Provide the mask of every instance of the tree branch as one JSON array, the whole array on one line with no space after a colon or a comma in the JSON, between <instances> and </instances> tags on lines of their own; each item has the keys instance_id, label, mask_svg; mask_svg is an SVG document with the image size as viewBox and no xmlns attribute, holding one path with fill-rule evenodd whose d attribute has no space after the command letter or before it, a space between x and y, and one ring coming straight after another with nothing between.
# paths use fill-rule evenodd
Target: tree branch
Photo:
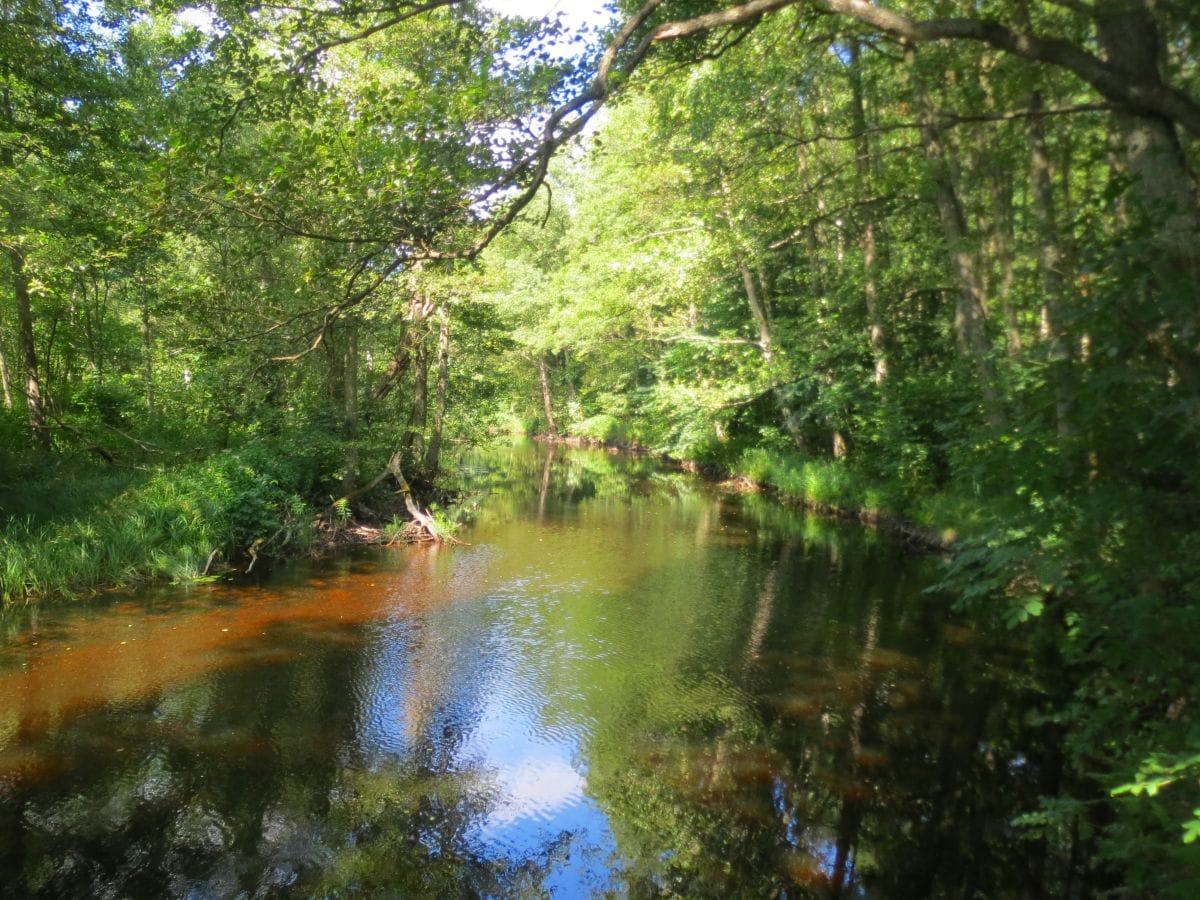
<instances>
[{"instance_id":1,"label":"tree branch","mask_svg":"<svg viewBox=\"0 0 1200 900\"><path fill-rule=\"evenodd\" d=\"M947 40L964 40L980 42L1023 58L1052 65L1070 71L1089 84L1107 99L1140 112L1159 116L1175 122L1194 135L1200 136L1200 103L1185 92L1164 84L1153 71L1134 78L1081 48L1062 40L1014 30L994 20L951 18L917 21L862 0L797 0L826 12L845 16L889 34L916 42Z\"/></svg>"},{"instance_id":2,"label":"tree branch","mask_svg":"<svg viewBox=\"0 0 1200 900\"><path fill-rule=\"evenodd\" d=\"M294 354L282 356L272 357L273 362L294 362L317 350L323 343L335 321L345 312L361 303L371 295L397 271L411 260L403 255L398 255L384 267L374 279L366 286L350 293L340 302L327 310L322 323L317 330L315 337L307 348Z\"/></svg>"},{"instance_id":3,"label":"tree branch","mask_svg":"<svg viewBox=\"0 0 1200 900\"><path fill-rule=\"evenodd\" d=\"M1095 112L1113 111L1114 107L1112 103L1094 103L1054 108L1027 108L982 114L964 114L945 112L932 114L937 127L950 128L961 124L1019 121L1027 119ZM799 135L779 128L752 130L750 135L787 139L789 147L810 145L825 141L838 142L848 142L859 140L862 136L906 130L917 130L923 126L918 120L884 123L848 133L818 132L806 135Z\"/></svg>"},{"instance_id":4,"label":"tree branch","mask_svg":"<svg viewBox=\"0 0 1200 900\"><path fill-rule=\"evenodd\" d=\"M843 16L893 36L916 42L963 40L979 42L1032 61L1046 63L1074 73L1107 99L1143 113L1156 115L1175 122L1193 135L1200 136L1200 102L1185 92L1163 83L1154 72L1134 78L1080 47L1062 40L1014 30L994 20L963 18L947 18L918 21L863 0L751 0L745 3L688 19L661 24L651 33L651 42L662 42L681 39L722 27L743 23L791 6L804 5L825 13ZM1082 12L1087 8L1080 5L1077 11Z\"/></svg>"},{"instance_id":5,"label":"tree branch","mask_svg":"<svg viewBox=\"0 0 1200 900\"><path fill-rule=\"evenodd\" d=\"M718 28L736 25L756 19L768 13L796 4L802 0L751 0L741 5L697 16L691 19L669 22L659 26L652 34L652 41L659 42L681 39Z\"/></svg>"},{"instance_id":6,"label":"tree branch","mask_svg":"<svg viewBox=\"0 0 1200 900\"><path fill-rule=\"evenodd\" d=\"M537 194L547 174L550 161L557 149L580 133L614 90L612 82L614 74L629 75L643 61L650 47L653 31L639 42L621 66L617 66L619 54L627 48L647 21L665 0L648 0L624 25L602 55L596 75L587 89L559 107L550 115L543 129L541 143L536 152L531 180L502 214L498 216L475 243L463 250L437 254L432 252L425 258L459 259L473 259L510 225Z\"/></svg>"},{"instance_id":7,"label":"tree branch","mask_svg":"<svg viewBox=\"0 0 1200 900\"><path fill-rule=\"evenodd\" d=\"M460 2L460 0L428 0L428 2L411 5L390 18L378 21L354 33L330 39L314 46L305 54L304 58L309 64L322 54L335 47L363 40L381 31L385 30L423 13Z\"/></svg>"}]
</instances>

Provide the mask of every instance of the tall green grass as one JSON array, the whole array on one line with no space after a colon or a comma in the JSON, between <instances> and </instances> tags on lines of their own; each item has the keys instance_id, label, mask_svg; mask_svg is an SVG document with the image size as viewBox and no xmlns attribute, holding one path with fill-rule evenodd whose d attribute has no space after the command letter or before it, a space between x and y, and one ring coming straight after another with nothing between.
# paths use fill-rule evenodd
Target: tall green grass
<instances>
[{"instance_id":1,"label":"tall green grass","mask_svg":"<svg viewBox=\"0 0 1200 900\"><path fill-rule=\"evenodd\" d=\"M77 504L74 513L53 517L28 515L8 520L0 533L0 599L7 603L48 596L73 596L104 586L160 578L184 581L200 577L213 553L229 560L258 541L271 550L304 545L312 538L306 501L295 489L296 470L285 463L271 464L271 454L256 451L219 456L201 463L154 471L115 493L94 484L64 485ZM42 484L28 489L34 496L54 494ZM52 503L57 510L71 502L56 495ZM22 493L9 487L6 496Z\"/></svg>"},{"instance_id":2,"label":"tall green grass","mask_svg":"<svg viewBox=\"0 0 1200 900\"><path fill-rule=\"evenodd\" d=\"M599 414L574 424L569 430L572 435L594 441L605 443L620 443L626 441L628 437L626 425L613 416L606 414Z\"/></svg>"},{"instance_id":3,"label":"tall green grass","mask_svg":"<svg viewBox=\"0 0 1200 900\"><path fill-rule=\"evenodd\" d=\"M901 504L885 490L870 486L862 476L853 469L839 461L807 458L798 455L752 447L744 453L734 468L734 473L756 483L771 487L791 498L810 504L837 510L864 510L870 512L899 512L892 506Z\"/></svg>"},{"instance_id":4,"label":"tall green grass","mask_svg":"<svg viewBox=\"0 0 1200 900\"><path fill-rule=\"evenodd\" d=\"M904 520L938 536L943 544L950 544L963 537L984 532L995 519L994 504L981 502L980 498L952 484L936 490L916 491L898 479L890 483L862 473L845 461L806 458L797 454L753 447L745 451L733 468L733 474L776 490L786 497L813 506L837 512L852 512Z\"/></svg>"}]
</instances>

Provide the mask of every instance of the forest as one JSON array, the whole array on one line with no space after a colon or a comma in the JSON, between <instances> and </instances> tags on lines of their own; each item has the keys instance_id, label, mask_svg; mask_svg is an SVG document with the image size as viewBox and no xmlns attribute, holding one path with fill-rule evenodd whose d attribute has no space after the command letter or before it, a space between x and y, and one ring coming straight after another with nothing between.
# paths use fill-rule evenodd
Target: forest
<instances>
[{"instance_id":1,"label":"forest","mask_svg":"<svg viewBox=\"0 0 1200 900\"><path fill-rule=\"evenodd\" d=\"M1053 737L1060 764L1015 832L1084 870L1087 895L1192 896L1200 886L1200 198L1200 5L1149 0L619 0L606 24L578 33L560 19L507 17L480 0L290 0L281 3L0 0L0 596L6 604L79 596L104 586L155 579L193 580L258 557L302 553L324 532L357 519L404 517L388 483L364 493L382 469L434 490L453 450L515 432L651 451L812 507L916 534L942 560L939 589L963 612L1018 641L1042 700L1032 726Z\"/></svg>"}]
</instances>

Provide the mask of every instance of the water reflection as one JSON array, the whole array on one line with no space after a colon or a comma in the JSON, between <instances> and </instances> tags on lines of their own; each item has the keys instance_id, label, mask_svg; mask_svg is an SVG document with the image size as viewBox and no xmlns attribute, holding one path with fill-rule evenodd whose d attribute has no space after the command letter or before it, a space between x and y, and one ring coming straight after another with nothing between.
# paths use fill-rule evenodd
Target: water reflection
<instances>
[{"instance_id":1,"label":"water reflection","mask_svg":"<svg viewBox=\"0 0 1200 900\"><path fill-rule=\"evenodd\" d=\"M292 566L262 584L150 593L89 607L8 613L0 655L0 875L12 893L62 896L499 895L985 896L1037 894L1043 865L1006 824L1030 801L1043 763L1022 730L1031 694L1020 661L922 596L926 568L869 533L815 521L757 498L726 494L648 462L594 453L527 450L464 460L463 479L487 494L466 546L368 553L322 567Z\"/></svg>"}]
</instances>

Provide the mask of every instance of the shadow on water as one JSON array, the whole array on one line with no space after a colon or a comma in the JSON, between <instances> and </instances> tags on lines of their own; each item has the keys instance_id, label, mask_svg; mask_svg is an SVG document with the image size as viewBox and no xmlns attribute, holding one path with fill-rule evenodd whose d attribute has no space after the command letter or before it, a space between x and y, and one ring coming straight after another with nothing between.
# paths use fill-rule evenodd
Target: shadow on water
<instances>
[{"instance_id":1,"label":"shadow on water","mask_svg":"<svg viewBox=\"0 0 1200 900\"><path fill-rule=\"evenodd\" d=\"M601 453L527 448L463 458L459 477L484 496L466 547L408 548L282 568L260 584L148 591L90 607L10 610L0 622L0 875L11 893L56 896L586 896L595 894L820 897L1033 896L1054 890L1036 846L1019 841L1009 822L1033 803L1043 758L1022 726L1038 694L1021 658L923 595L930 563L906 557L884 539L848 525L823 523L756 497L735 496L646 462Z\"/></svg>"}]
</instances>

